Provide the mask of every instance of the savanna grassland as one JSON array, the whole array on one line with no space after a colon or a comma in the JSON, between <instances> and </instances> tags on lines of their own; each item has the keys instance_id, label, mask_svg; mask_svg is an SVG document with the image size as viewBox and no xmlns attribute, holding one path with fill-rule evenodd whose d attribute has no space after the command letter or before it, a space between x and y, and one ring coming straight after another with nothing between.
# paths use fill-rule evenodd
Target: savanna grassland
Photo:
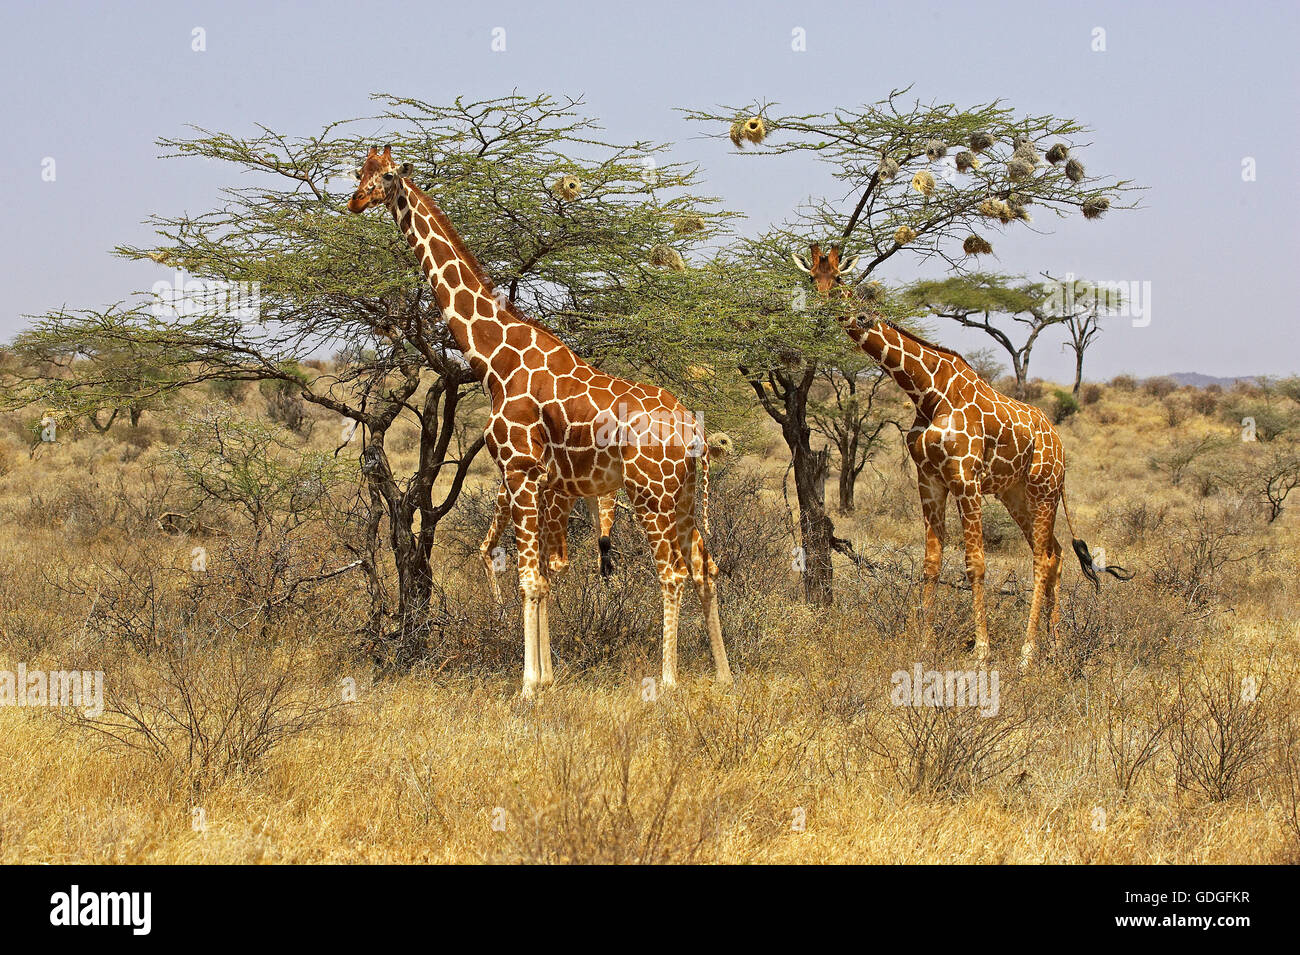
<instances>
[{"instance_id":1,"label":"savanna grassland","mask_svg":"<svg viewBox=\"0 0 1300 955\"><path fill-rule=\"evenodd\" d=\"M51 707L0 707L0 862L869 862L1270 863L1300 860L1300 717L1295 706L1300 497L1270 520L1264 464L1296 446L1294 397L1251 386L1219 393L1120 379L1083 388L1079 410L1062 418L1071 511L1080 534L1136 575L1092 590L1071 557L1064 572L1060 642L1052 656L1025 676L1016 669L1028 608L1029 550L996 500L985 504L994 664L1001 676L999 712L892 706L890 674L901 669L969 669L973 629L953 514L933 637L916 626L922 535L912 467L892 433L859 480L855 511L834 517L866 562L838 558L832 610L800 601L779 437L757 432L713 475L711 544L722 570L722 615L736 686L715 687L698 605L688 593L681 637L683 684L675 693L649 693L645 678L659 675L660 593L643 537L625 510L614 531L619 575L600 578L590 523L580 505L570 529L574 561L550 612L558 681L534 706L520 702L519 600L507 569L504 607L493 607L478 553L496 483L485 455L455 510L437 529L434 603L426 655L411 671L393 672L364 632L371 597L355 563L356 455L340 447L339 423L313 407L287 413L257 386L202 386L105 431L66 421L54 443L37 443L39 409L0 421L0 667L104 670L106 710L98 718ZM395 429L389 455L409 474L418 442ZM1261 441L1241 442L1241 417L1258 419Z\"/></svg>"}]
</instances>

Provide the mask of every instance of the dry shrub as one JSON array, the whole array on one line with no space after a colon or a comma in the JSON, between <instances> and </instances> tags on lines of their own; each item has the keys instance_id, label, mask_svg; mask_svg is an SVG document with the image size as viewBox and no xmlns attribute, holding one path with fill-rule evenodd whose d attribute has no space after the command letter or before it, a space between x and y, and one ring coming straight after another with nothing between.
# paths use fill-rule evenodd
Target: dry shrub
<instances>
[{"instance_id":1,"label":"dry shrub","mask_svg":"<svg viewBox=\"0 0 1300 955\"><path fill-rule=\"evenodd\" d=\"M1201 657L1178 674L1170 743L1175 761L1175 785L1218 802L1248 791L1265 778L1271 717L1270 697L1272 689L1267 666L1252 669L1223 654Z\"/></svg>"},{"instance_id":2,"label":"dry shrub","mask_svg":"<svg viewBox=\"0 0 1300 955\"><path fill-rule=\"evenodd\" d=\"M1218 408L1220 391L1211 391L1209 387L1205 389L1193 391L1189 398L1189 405L1196 414L1209 417L1216 415Z\"/></svg>"},{"instance_id":3,"label":"dry shrub","mask_svg":"<svg viewBox=\"0 0 1300 955\"><path fill-rule=\"evenodd\" d=\"M884 704L876 707L862 720L858 741L864 750L881 761L897 786L909 794L937 797L962 796L1026 768L1026 762L1048 730L1043 697L1021 684L1013 686L1003 681L1000 686L998 714L988 716L975 706L921 706ZM969 660L960 659L941 666L925 666L930 669L970 672Z\"/></svg>"},{"instance_id":4,"label":"dry shrub","mask_svg":"<svg viewBox=\"0 0 1300 955\"><path fill-rule=\"evenodd\" d=\"M1102 398L1104 394L1104 390L1101 385L1094 383L1089 383L1082 386L1080 393L1080 401L1085 406L1090 406L1098 403Z\"/></svg>"},{"instance_id":5,"label":"dry shrub","mask_svg":"<svg viewBox=\"0 0 1300 955\"><path fill-rule=\"evenodd\" d=\"M1134 376L1127 374L1121 374L1111 379L1110 383L1110 387L1120 391L1131 392L1137 389L1137 381Z\"/></svg>"},{"instance_id":6,"label":"dry shrub","mask_svg":"<svg viewBox=\"0 0 1300 955\"><path fill-rule=\"evenodd\" d=\"M1172 394L1163 399L1162 405L1167 425L1171 428L1177 427L1187 420L1191 407L1190 402L1183 401L1179 395Z\"/></svg>"},{"instance_id":7,"label":"dry shrub","mask_svg":"<svg viewBox=\"0 0 1300 955\"><path fill-rule=\"evenodd\" d=\"M1089 715L1093 737L1104 751L1115 787L1126 795L1133 790L1141 777L1150 773L1166 748L1167 734L1173 722L1175 709L1166 698L1165 677L1161 674L1138 665L1123 654L1108 658L1089 678Z\"/></svg>"},{"instance_id":8,"label":"dry shrub","mask_svg":"<svg viewBox=\"0 0 1300 955\"><path fill-rule=\"evenodd\" d=\"M1146 379L1143 383L1143 389L1146 394L1159 400L1163 400L1179 388L1177 381L1167 376L1158 376Z\"/></svg>"},{"instance_id":9,"label":"dry shrub","mask_svg":"<svg viewBox=\"0 0 1300 955\"><path fill-rule=\"evenodd\" d=\"M104 672L104 712L97 717L64 710L74 724L105 739L110 746L142 753L155 762L171 785L197 793L252 767L285 740L315 730L345 704L342 691L329 686L330 653L319 650L323 637L338 631L343 601L314 599L303 568L308 547L282 538L269 553L241 545L212 558L204 573L161 567L145 553L124 554L114 566L99 566L67 583L68 594L85 597L87 587L95 588L95 601L86 622L87 642L74 666Z\"/></svg>"},{"instance_id":10,"label":"dry shrub","mask_svg":"<svg viewBox=\"0 0 1300 955\"><path fill-rule=\"evenodd\" d=\"M1113 523L1122 532L1124 542L1129 544L1145 542L1148 536L1161 529L1171 514L1169 502L1162 501L1158 502L1148 497L1125 499L1115 511Z\"/></svg>"},{"instance_id":11,"label":"dry shrub","mask_svg":"<svg viewBox=\"0 0 1300 955\"><path fill-rule=\"evenodd\" d=\"M1211 609L1232 595L1244 592L1247 584L1243 574L1232 572L1263 552L1253 544L1249 516L1242 504L1205 501L1197 504L1189 517L1171 524L1161 537L1161 545L1156 552L1151 580L1158 589L1182 599L1189 612L1199 612Z\"/></svg>"}]
</instances>

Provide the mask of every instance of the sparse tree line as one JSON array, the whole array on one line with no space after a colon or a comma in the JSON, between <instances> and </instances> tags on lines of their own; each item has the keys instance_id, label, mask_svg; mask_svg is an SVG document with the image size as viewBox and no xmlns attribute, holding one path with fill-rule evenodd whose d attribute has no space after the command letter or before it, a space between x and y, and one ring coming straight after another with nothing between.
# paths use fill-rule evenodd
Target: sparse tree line
<instances>
[{"instance_id":1,"label":"sparse tree line","mask_svg":"<svg viewBox=\"0 0 1300 955\"><path fill-rule=\"evenodd\" d=\"M1019 114L1000 102L968 108L913 100L903 89L876 103L819 114L782 115L765 103L685 113L685 120L763 162L808 152L825 165L828 181L791 219L748 236L722 201L701 191L699 170L671 161L667 144L606 141L579 101L541 96L436 104L394 96L375 97L394 152L407 159L469 241L501 292L601 368L664 385L742 441L755 432L755 408L779 425L793 478L807 599L831 601L834 551L856 556L834 528L825 490L833 462L839 466L838 509L853 511L856 482L887 435L907 428L911 412L873 364L843 340L833 304L806 295L788 253L812 240L835 242L861 255L853 293L896 321L943 320L984 331L1010 366L1013 394L1030 396L1029 359L1043 332L1061 325L1078 360L1072 396L1081 389L1084 354L1099 335L1106 300L1081 296L1080 308L1058 308L1060 283L1047 274L1034 281L979 270L991 235L1037 220L1080 214L1089 219L1134 205L1131 181L1086 172L1078 143L1087 131L1076 120ZM169 312L147 293L109 307L50 312L17 337L0 368L5 406L37 408L67 423L103 430L141 415L199 384L226 389L257 381L272 419L290 430L337 427L337 452L317 470L357 484L349 542L372 597L368 631L418 642L432 601L430 565L439 525L454 508L483 445L478 383L451 340L409 248L382 217L344 215L350 170L371 144L337 122L308 137L264 129L248 137L204 130L159 143L170 159L202 158L229 164L231 183L202 215L153 215L154 241L114 252L206 282L259 289L256 318L205 308ZM416 464L407 474L395 471L390 438L399 419L417 425ZM181 460L196 478L212 473L222 449L197 438ZM882 287L878 274L905 265L942 267L949 276ZM1001 370L988 352L971 357L986 378ZM246 431L240 439L271 451L275 440ZM334 360L308 367L306 357L325 354ZM398 580L390 596L384 561Z\"/></svg>"}]
</instances>

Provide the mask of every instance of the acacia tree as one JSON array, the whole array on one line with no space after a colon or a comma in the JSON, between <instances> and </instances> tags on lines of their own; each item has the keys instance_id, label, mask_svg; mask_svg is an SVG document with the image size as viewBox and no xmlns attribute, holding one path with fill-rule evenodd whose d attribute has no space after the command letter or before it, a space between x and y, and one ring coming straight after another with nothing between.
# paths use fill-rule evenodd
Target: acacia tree
<instances>
[{"instance_id":1,"label":"acacia tree","mask_svg":"<svg viewBox=\"0 0 1300 955\"><path fill-rule=\"evenodd\" d=\"M1101 313L1119 305L1118 293L1101 293L1093 286L1079 280L1066 285L1050 278L1042 282L1031 282L1001 275L975 273L934 281L920 281L907 288L906 296L913 306L966 327L978 329L990 336L1009 357L1015 382L1015 398L1025 397L1031 354L1042 333L1052 327L1063 325L1071 336L1065 345L1074 351L1076 371L1073 390L1076 395L1081 382L1084 353L1100 333ZM1017 328L1025 336L1018 342L1012 335Z\"/></svg>"},{"instance_id":2,"label":"acacia tree","mask_svg":"<svg viewBox=\"0 0 1300 955\"><path fill-rule=\"evenodd\" d=\"M340 447L356 448L363 491L353 540L373 598L368 634L388 637L378 645L399 666L418 658L428 637L433 579L429 561L437 525L454 505L482 443L478 382L455 347L417 262L388 215L351 216L343 210L354 183L348 174L369 144L333 123L314 136L295 138L267 129L246 137L198 129L191 138L162 140L167 155L223 161L251 184L226 189L208 214L152 217L157 239L151 247L120 247L119 255L158 263L220 288L257 289L253 319L214 304L160 316L149 300L101 312L57 313L40 319L26 341L34 349L88 342L96 349L146 346L170 375L154 392L212 379L275 380L298 389L303 400L340 416ZM649 264L652 249L670 240L683 251L710 240L726 217L711 199L695 194L695 170L663 160L661 144L605 142L577 100L513 95L484 102L441 105L383 95L380 120L396 153L416 164L415 180L442 205L503 293L564 336L583 355L608 355L614 365L654 346L626 317L639 303L671 301L677 277ZM60 382L11 383L11 403L43 399L90 400L102 388L120 386L122 377L81 363ZM386 449L387 434L402 415L419 425L417 464L409 474L398 475ZM351 356L325 373L304 377L298 360L331 352ZM380 543L383 526L398 585L395 604L387 595ZM560 178L574 178L580 185L567 193L553 188Z\"/></svg>"},{"instance_id":3,"label":"acacia tree","mask_svg":"<svg viewBox=\"0 0 1300 955\"><path fill-rule=\"evenodd\" d=\"M802 287L802 277L788 261L790 251L805 249L810 240L839 242L860 256L859 284L901 255L917 263L936 262L962 272L970 256L990 248L985 234L1026 223L1031 208L1061 216L1081 212L1091 218L1126 205L1129 181L1088 175L1076 156L1071 165L1054 149L1055 164L1042 160L1042 152L1060 143L1064 150L1078 149L1087 129L1075 120L1047 115L1019 114L999 101L967 108L908 99L908 90L896 90L876 103L812 114L782 115L763 103L684 112L755 157L810 153L829 167L830 181L824 190L780 228L771 230L757 241L769 253L762 263L786 289ZM800 510L800 526L806 562L805 595L825 604L833 600L831 554L838 544L824 504L825 455L807 446L811 388L828 334L847 349L831 311L817 308L802 316L786 297L782 337L771 336L772 350L757 356L741 370L764 410L780 424L790 450ZM732 334L743 338L752 330L742 321L733 324Z\"/></svg>"}]
</instances>

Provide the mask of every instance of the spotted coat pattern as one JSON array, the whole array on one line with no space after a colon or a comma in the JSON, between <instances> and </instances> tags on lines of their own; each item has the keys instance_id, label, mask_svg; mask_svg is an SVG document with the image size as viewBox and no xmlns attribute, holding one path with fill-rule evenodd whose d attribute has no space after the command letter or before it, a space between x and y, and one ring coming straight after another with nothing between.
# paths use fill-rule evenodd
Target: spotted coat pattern
<instances>
[{"instance_id":1,"label":"spotted coat pattern","mask_svg":"<svg viewBox=\"0 0 1300 955\"><path fill-rule=\"evenodd\" d=\"M1054 534L1057 506L1064 496L1064 450L1058 434L1042 410L1000 394L982 379L958 353L925 341L870 310L852 309L840 317L848 336L887 372L915 405L916 414L905 441L918 472L918 485L926 538L922 606L928 626L941 567L948 498L954 499L961 520L968 578L972 586L977 655L982 664L989 659L989 645L984 592L985 564L981 509L983 495L997 495L1020 528L1034 555L1034 588L1021 665L1028 666L1036 655L1036 635L1041 614L1047 612L1050 638L1055 644L1059 623L1059 593L1062 549ZM840 261L840 250L833 246L825 255L813 244L808 261L796 255L795 259L822 295L837 292L860 306L842 283L842 275L852 271L855 260Z\"/></svg>"},{"instance_id":2,"label":"spotted coat pattern","mask_svg":"<svg viewBox=\"0 0 1300 955\"><path fill-rule=\"evenodd\" d=\"M718 615L715 565L695 524L696 457L701 457L707 489L708 455L703 425L666 390L606 375L577 356L551 332L520 313L507 298L495 295L489 280L441 209L409 179L410 165L396 166L388 146L382 151L372 148L356 174L359 183L348 209L358 213L375 204L385 204L419 260L458 347L482 383L492 408L485 430L486 447L500 470L516 540L524 622L523 697L532 700L538 687L553 682L547 613L550 590L547 551L562 552L565 522L576 498L599 498L624 488L652 546L663 597L663 685L669 689L677 683L677 631L683 585L690 577L702 602L718 681L731 681Z\"/></svg>"}]
</instances>

